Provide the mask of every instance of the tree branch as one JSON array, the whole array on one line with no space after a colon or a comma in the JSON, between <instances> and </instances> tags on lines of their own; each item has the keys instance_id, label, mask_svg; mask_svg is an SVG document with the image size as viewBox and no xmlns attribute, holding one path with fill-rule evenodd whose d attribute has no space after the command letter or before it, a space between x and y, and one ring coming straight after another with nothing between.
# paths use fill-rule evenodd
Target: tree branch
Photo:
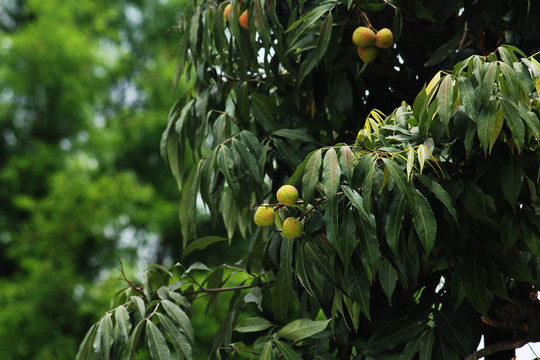
<instances>
[{"instance_id":1,"label":"tree branch","mask_svg":"<svg viewBox=\"0 0 540 360\"><path fill-rule=\"evenodd\" d=\"M256 287L260 287L263 289L269 288L269 287L273 286L273 281L269 282L266 282L259 285L243 285L224 288L201 288L197 290L184 292L180 295L186 296L190 295L194 295L202 293L207 293L207 294L224 292L240 290L252 288Z\"/></svg>"},{"instance_id":2,"label":"tree branch","mask_svg":"<svg viewBox=\"0 0 540 360\"><path fill-rule=\"evenodd\" d=\"M499 342L489 346L477 351L465 358L465 360L476 360L486 356L488 356L502 351L516 349L521 347L532 340L528 338L522 339L517 339L506 341Z\"/></svg>"}]
</instances>

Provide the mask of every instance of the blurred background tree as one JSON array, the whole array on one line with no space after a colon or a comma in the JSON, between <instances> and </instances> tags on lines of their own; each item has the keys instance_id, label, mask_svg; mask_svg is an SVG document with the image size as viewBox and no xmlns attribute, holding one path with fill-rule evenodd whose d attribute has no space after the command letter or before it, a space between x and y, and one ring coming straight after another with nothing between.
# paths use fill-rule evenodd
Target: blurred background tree
<instances>
[{"instance_id":1,"label":"blurred background tree","mask_svg":"<svg viewBox=\"0 0 540 360\"><path fill-rule=\"evenodd\" d=\"M173 98L174 49L177 39L165 35L166 30L177 23L184 1L133 1L7 0L0 3L0 337L0 359L73 359L85 331L108 306L110 298L119 284L118 259L122 259L129 274L141 264L152 262L172 262L181 245L177 213L178 190L159 154L159 142Z\"/></svg>"}]
</instances>

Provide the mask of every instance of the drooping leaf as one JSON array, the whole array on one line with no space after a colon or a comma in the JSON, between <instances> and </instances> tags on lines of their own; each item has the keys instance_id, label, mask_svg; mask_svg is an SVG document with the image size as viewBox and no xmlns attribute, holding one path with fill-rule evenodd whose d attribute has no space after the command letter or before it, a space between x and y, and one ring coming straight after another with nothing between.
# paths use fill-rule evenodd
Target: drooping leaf
<instances>
[{"instance_id":1,"label":"drooping leaf","mask_svg":"<svg viewBox=\"0 0 540 360\"><path fill-rule=\"evenodd\" d=\"M506 121L505 122L511 130L513 137L520 151L524 143L525 133L525 127L519 113L516 103L509 98L503 94L500 94L500 102L503 113Z\"/></svg>"},{"instance_id":2,"label":"drooping leaf","mask_svg":"<svg viewBox=\"0 0 540 360\"><path fill-rule=\"evenodd\" d=\"M330 148L326 153L324 158L323 171L322 178L323 186L328 203L329 208L333 208L335 206L337 194L337 191L339 187L341 172L338 161L337 154L334 148Z\"/></svg>"},{"instance_id":3,"label":"drooping leaf","mask_svg":"<svg viewBox=\"0 0 540 360\"><path fill-rule=\"evenodd\" d=\"M296 352L287 344L277 339L274 340L274 341L278 347L280 352L285 360L302 360L301 356Z\"/></svg>"},{"instance_id":4,"label":"drooping leaf","mask_svg":"<svg viewBox=\"0 0 540 360\"><path fill-rule=\"evenodd\" d=\"M263 318L259 317L252 317L244 319L237 324L234 329L235 331L243 333L256 332L260 331L265 330L273 326L274 326L271 322Z\"/></svg>"},{"instance_id":5,"label":"drooping leaf","mask_svg":"<svg viewBox=\"0 0 540 360\"><path fill-rule=\"evenodd\" d=\"M363 314L371 321L370 312L370 302L369 304L371 290L370 285L364 270L359 267L355 268L351 268L351 271L343 276L344 287L348 294L358 305Z\"/></svg>"},{"instance_id":6,"label":"drooping leaf","mask_svg":"<svg viewBox=\"0 0 540 360\"><path fill-rule=\"evenodd\" d=\"M474 255L467 258L464 263L464 272L467 276L463 276L462 281L466 296L478 312L483 315L487 315L487 272L480 262L477 256Z\"/></svg>"},{"instance_id":7,"label":"drooping leaf","mask_svg":"<svg viewBox=\"0 0 540 360\"><path fill-rule=\"evenodd\" d=\"M273 343L272 341L268 341L264 346L262 350L261 354L259 358L261 360L272 360L274 359L273 354Z\"/></svg>"},{"instance_id":8,"label":"drooping leaf","mask_svg":"<svg viewBox=\"0 0 540 360\"><path fill-rule=\"evenodd\" d=\"M315 186L319 179L321 167L321 158L322 150L319 149L311 156L305 167L303 176L302 181L302 198L306 203L310 203L313 199L314 190Z\"/></svg>"},{"instance_id":9,"label":"drooping leaf","mask_svg":"<svg viewBox=\"0 0 540 360\"><path fill-rule=\"evenodd\" d=\"M163 300L162 303L163 307L172 320L180 327L180 329L187 337L192 344L194 343L194 335L193 328L190 321L188 317L182 309L177 305L172 302L167 300Z\"/></svg>"},{"instance_id":10,"label":"drooping leaf","mask_svg":"<svg viewBox=\"0 0 540 360\"><path fill-rule=\"evenodd\" d=\"M477 124L478 137L479 137L481 145L484 149L484 153L487 154L488 153L491 137L496 124L497 107L498 103L495 101L490 101L487 106L483 106L479 114Z\"/></svg>"},{"instance_id":11,"label":"drooping leaf","mask_svg":"<svg viewBox=\"0 0 540 360\"><path fill-rule=\"evenodd\" d=\"M171 360L170 351L167 345L164 337L161 332L155 324L153 324L151 320L146 320L146 334L148 345L152 359L157 360Z\"/></svg>"},{"instance_id":12,"label":"drooping leaf","mask_svg":"<svg viewBox=\"0 0 540 360\"><path fill-rule=\"evenodd\" d=\"M182 258L186 257L188 255L192 252L196 250L200 250L204 249L208 246L217 242L225 241L229 240L227 238L218 236L205 236L207 237L203 237L191 242L186 246L182 252Z\"/></svg>"},{"instance_id":13,"label":"drooping leaf","mask_svg":"<svg viewBox=\"0 0 540 360\"><path fill-rule=\"evenodd\" d=\"M435 242L437 229L437 223L430 205L426 198L418 191L416 194L417 207L413 208L413 221L417 233L421 241L427 257L430 252Z\"/></svg>"},{"instance_id":14,"label":"drooping leaf","mask_svg":"<svg viewBox=\"0 0 540 360\"><path fill-rule=\"evenodd\" d=\"M403 194L398 194L400 195L394 197L390 207L390 211L387 216L385 226L385 230L386 240L390 248L395 255L397 255L402 224L404 216L406 202Z\"/></svg>"},{"instance_id":15,"label":"drooping leaf","mask_svg":"<svg viewBox=\"0 0 540 360\"><path fill-rule=\"evenodd\" d=\"M116 325L118 328L119 333L119 337L123 343L127 343L131 329L132 325L130 319L129 314L125 306L122 305L115 309L115 317Z\"/></svg>"},{"instance_id":16,"label":"drooping leaf","mask_svg":"<svg viewBox=\"0 0 540 360\"><path fill-rule=\"evenodd\" d=\"M170 319L170 318L163 314L157 313L160 320L162 326L170 339L170 341L176 353L182 357L188 360L192 359L192 347L188 339Z\"/></svg>"},{"instance_id":17,"label":"drooping leaf","mask_svg":"<svg viewBox=\"0 0 540 360\"><path fill-rule=\"evenodd\" d=\"M277 332L276 336L279 337L294 341L299 341L309 337L318 333L324 330L327 326L331 319L325 320L320 320L316 321L305 318L301 318L293 321L289 323Z\"/></svg>"},{"instance_id":18,"label":"drooping leaf","mask_svg":"<svg viewBox=\"0 0 540 360\"><path fill-rule=\"evenodd\" d=\"M504 197L512 207L515 205L523 184L524 176L521 164L518 159L513 159L515 157L511 156L502 160L500 183L502 192Z\"/></svg>"},{"instance_id":19,"label":"drooping leaf","mask_svg":"<svg viewBox=\"0 0 540 360\"><path fill-rule=\"evenodd\" d=\"M476 94L474 89L469 79L465 77L461 76L458 79L458 87L461 99L464 106L466 112L468 116L476 122L478 114Z\"/></svg>"},{"instance_id":20,"label":"drooping leaf","mask_svg":"<svg viewBox=\"0 0 540 360\"><path fill-rule=\"evenodd\" d=\"M369 349L391 349L412 339L426 329L426 325L421 321L412 321L405 319L399 319L399 318L392 321L374 333L367 342L365 346Z\"/></svg>"}]
</instances>

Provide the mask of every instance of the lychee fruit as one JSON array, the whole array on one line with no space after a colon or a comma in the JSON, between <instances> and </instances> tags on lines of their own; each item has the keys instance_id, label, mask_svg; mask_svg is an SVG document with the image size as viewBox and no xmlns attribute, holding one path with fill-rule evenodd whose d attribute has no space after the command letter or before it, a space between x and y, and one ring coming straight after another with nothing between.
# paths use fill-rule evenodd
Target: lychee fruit
<instances>
[{"instance_id":1,"label":"lychee fruit","mask_svg":"<svg viewBox=\"0 0 540 360\"><path fill-rule=\"evenodd\" d=\"M297 201L299 196L297 189L293 186L291 185L283 185L283 186L279 188L276 194L277 200L282 204L286 206L290 206L295 205Z\"/></svg>"},{"instance_id":2,"label":"lychee fruit","mask_svg":"<svg viewBox=\"0 0 540 360\"><path fill-rule=\"evenodd\" d=\"M360 59L366 63L369 63L373 61L376 57L378 53L378 49L374 47L363 47L359 46L357 52Z\"/></svg>"},{"instance_id":3,"label":"lychee fruit","mask_svg":"<svg viewBox=\"0 0 540 360\"><path fill-rule=\"evenodd\" d=\"M224 15L225 20L228 20L229 18L230 13L231 9L231 4L227 4L224 9L223 15Z\"/></svg>"},{"instance_id":4,"label":"lychee fruit","mask_svg":"<svg viewBox=\"0 0 540 360\"><path fill-rule=\"evenodd\" d=\"M387 49L393 46L393 36L392 32L388 29L384 28L380 30L376 33L375 40L375 46L382 49Z\"/></svg>"},{"instance_id":5,"label":"lychee fruit","mask_svg":"<svg viewBox=\"0 0 540 360\"><path fill-rule=\"evenodd\" d=\"M258 208L254 216L254 221L256 225L261 226L268 226L273 224L274 222L275 213L273 208L269 205L267 204L263 204L258 207Z\"/></svg>"},{"instance_id":6,"label":"lychee fruit","mask_svg":"<svg viewBox=\"0 0 540 360\"><path fill-rule=\"evenodd\" d=\"M248 13L246 9L239 17L238 19L239 23L240 26L245 29L248 29L249 25L248 24Z\"/></svg>"},{"instance_id":7,"label":"lychee fruit","mask_svg":"<svg viewBox=\"0 0 540 360\"><path fill-rule=\"evenodd\" d=\"M353 43L358 46L367 47L372 46L375 42L375 38L376 36L374 32L370 29L366 27L360 27L356 28L353 34L352 39Z\"/></svg>"},{"instance_id":8,"label":"lychee fruit","mask_svg":"<svg viewBox=\"0 0 540 360\"><path fill-rule=\"evenodd\" d=\"M297 219L293 217L289 217L283 222L282 229L282 236L291 239L297 238L301 236L303 232L304 228L302 223Z\"/></svg>"}]
</instances>

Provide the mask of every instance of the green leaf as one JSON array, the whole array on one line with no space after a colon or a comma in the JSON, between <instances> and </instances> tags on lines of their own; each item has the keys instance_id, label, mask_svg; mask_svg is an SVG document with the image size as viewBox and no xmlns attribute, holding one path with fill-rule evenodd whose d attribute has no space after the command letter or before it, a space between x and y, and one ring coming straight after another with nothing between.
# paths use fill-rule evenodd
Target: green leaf
<instances>
[{"instance_id":1,"label":"green leaf","mask_svg":"<svg viewBox=\"0 0 540 360\"><path fill-rule=\"evenodd\" d=\"M493 88L495 84L495 81L497 77L498 67L496 62L492 62L486 65L487 69L485 72L484 77L482 81L482 89L481 87L482 95L482 99L484 104L489 104L491 96L493 92Z\"/></svg>"},{"instance_id":2,"label":"green leaf","mask_svg":"<svg viewBox=\"0 0 540 360\"><path fill-rule=\"evenodd\" d=\"M241 320L234 329L235 331L243 333L256 332L264 330L274 326L272 323L265 319L260 317L252 317Z\"/></svg>"},{"instance_id":3,"label":"green leaf","mask_svg":"<svg viewBox=\"0 0 540 360\"><path fill-rule=\"evenodd\" d=\"M405 197L407 203L411 209L414 209L416 206L414 189L408 181L406 175L398 164L396 164L392 159L383 158L383 162L390 173L396 185Z\"/></svg>"},{"instance_id":4,"label":"green leaf","mask_svg":"<svg viewBox=\"0 0 540 360\"><path fill-rule=\"evenodd\" d=\"M466 296L478 312L482 315L487 315L487 272L480 262L477 256L469 256L464 262L464 265L462 281Z\"/></svg>"},{"instance_id":5,"label":"green leaf","mask_svg":"<svg viewBox=\"0 0 540 360\"><path fill-rule=\"evenodd\" d=\"M495 263L501 272L517 281L531 282L535 281L525 263L519 258L515 256L507 256L503 249L502 245L489 241L491 242L483 242L479 244L483 248L482 254L493 259Z\"/></svg>"},{"instance_id":6,"label":"green leaf","mask_svg":"<svg viewBox=\"0 0 540 360\"><path fill-rule=\"evenodd\" d=\"M125 351L123 359L126 360L131 360L135 359L136 354L135 351L137 349L137 345L140 337L140 335L143 329L143 322L146 320L141 320L136 326L134 330L131 334L129 339L129 343L126 351Z\"/></svg>"},{"instance_id":7,"label":"green leaf","mask_svg":"<svg viewBox=\"0 0 540 360\"><path fill-rule=\"evenodd\" d=\"M131 325L129 314L125 306L122 305L115 309L115 319L118 329L120 337L123 342L127 343L129 339L129 334L131 330L132 324Z\"/></svg>"},{"instance_id":8,"label":"green leaf","mask_svg":"<svg viewBox=\"0 0 540 360\"><path fill-rule=\"evenodd\" d=\"M359 305L360 309L369 320L371 320L370 315L370 305L369 301L370 297L370 285L364 270L359 267L353 267L350 272L343 277L344 285L345 289L350 297Z\"/></svg>"},{"instance_id":9,"label":"green leaf","mask_svg":"<svg viewBox=\"0 0 540 360\"><path fill-rule=\"evenodd\" d=\"M352 151L349 146L345 144L345 145L341 146L339 156L339 161L341 172L345 177L345 178L349 184L353 184L352 183L354 168L354 155Z\"/></svg>"},{"instance_id":10,"label":"green leaf","mask_svg":"<svg viewBox=\"0 0 540 360\"><path fill-rule=\"evenodd\" d=\"M518 197L522 187L524 179L524 174L519 159L515 159L514 156L510 156L502 160L500 179L501 190L504 197L512 207L515 206Z\"/></svg>"},{"instance_id":11,"label":"green leaf","mask_svg":"<svg viewBox=\"0 0 540 360\"><path fill-rule=\"evenodd\" d=\"M196 216L196 196L192 195L197 193L199 186L199 172L201 164L200 162L192 167L189 173L187 180L184 184L179 207L179 217L183 238L183 247L185 247L190 236L191 231L195 230Z\"/></svg>"},{"instance_id":12,"label":"green leaf","mask_svg":"<svg viewBox=\"0 0 540 360\"><path fill-rule=\"evenodd\" d=\"M379 280L382 288L390 303L391 304L392 297L396 284L398 277L397 273L393 267L390 263L385 257L381 257L379 267Z\"/></svg>"},{"instance_id":13,"label":"green leaf","mask_svg":"<svg viewBox=\"0 0 540 360\"><path fill-rule=\"evenodd\" d=\"M100 321L98 327L97 332L94 343L94 351L99 354L100 358L106 359L106 360L110 359L110 350L114 339L113 332L113 326L111 317L111 313L107 313Z\"/></svg>"},{"instance_id":14,"label":"green leaf","mask_svg":"<svg viewBox=\"0 0 540 360\"><path fill-rule=\"evenodd\" d=\"M399 242L402 224L404 216L406 202L403 194L402 193L394 197L390 207L390 211L386 217L385 228L386 240L388 244L394 255L398 255Z\"/></svg>"},{"instance_id":15,"label":"green leaf","mask_svg":"<svg viewBox=\"0 0 540 360\"><path fill-rule=\"evenodd\" d=\"M515 243L519 237L521 232L521 226L519 218L512 213L505 212L501 218L500 223L500 228L501 238L505 249L507 250L513 247Z\"/></svg>"},{"instance_id":16,"label":"green leaf","mask_svg":"<svg viewBox=\"0 0 540 360\"><path fill-rule=\"evenodd\" d=\"M321 168L321 158L322 150L318 149L310 158L305 167L303 176L302 181L302 198L306 203L310 203L313 199L315 186L319 179Z\"/></svg>"},{"instance_id":17,"label":"green leaf","mask_svg":"<svg viewBox=\"0 0 540 360\"><path fill-rule=\"evenodd\" d=\"M320 61L327 52L332 32L332 28L333 22L332 17L332 13L333 12L329 11L327 16L321 27L319 33L319 37L316 50L318 55L316 55L317 61Z\"/></svg>"},{"instance_id":18,"label":"green leaf","mask_svg":"<svg viewBox=\"0 0 540 360\"><path fill-rule=\"evenodd\" d=\"M487 106L483 106L478 117L477 125L477 129L478 135L481 145L484 149L484 154L488 154L491 138L491 136L495 128L498 105L497 101L494 100L489 102Z\"/></svg>"},{"instance_id":19,"label":"green leaf","mask_svg":"<svg viewBox=\"0 0 540 360\"><path fill-rule=\"evenodd\" d=\"M438 112L439 116L447 131L452 111L453 95L453 81L451 75L446 75L443 79L439 87L437 95L437 100Z\"/></svg>"},{"instance_id":20,"label":"green leaf","mask_svg":"<svg viewBox=\"0 0 540 360\"><path fill-rule=\"evenodd\" d=\"M275 357L273 357L272 341L268 341L263 348L263 349L259 358L261 360L271 360Z\"/></svg>"},{"instance_id":21,"label":"green leaf","mask_svg":"<svg viewBox=\"0 0 540 360\"><path fill-rule=\"evenodd\" d=\"M321 251L318 246L311 242L307 242L303 244L303 249L306 255L316 269L321 272L323 276L329 283L333 283L334 279L333 270L330 264L328 256Z\"/></svg>"},{"instance_id":22,"label":"green leaf","mask_svg":"<svg viewBox=\"0 0 540 360\"><path fill-rule=\"evenodd\" d=\"M192 359L192 347L187 338L170 319L170 318L165 315L161 313L157 313L163 328L169 337L175 351L181 358L184 358L189 360Z\"/></svg>"},{"instance_id":23,"label":"green leaf","mask_svg":"<svg viewBox=\"0 0 540 360\"><path fill-rule=\"evenodd\" d=\"M341 187L347 197L358 211L361 217L368 223L370 223L370 218L364 207L362 198L356 191L351 189L349 186L345 185L341 185Z\"/></svg>"},{"instance_id":24,"label":"green leaf","mask_svg":"<svg viewBox=\"0 0 540 360\"><path fill-rule=\"evenodd\" d=\"M375 229L369 224L376 223L372 214L373 220L374 221L366 222L362 219L360 225L358 229L360 234L360 242L359 240L361 251L360 250L362 262L366 271L367 277L369 282L372 282L375 278L379 260L380 255L379 246L377 235Z\"/></svg>"},{"instance_id":25,"label":"green leaf","mask_svg":"<svg viewBox=\"0 0 540 360\"><path fill-rule=\"evenodd\" d=\"M357 242L356 233L355 218L352 207L347 213L347 215L342 223L341 235L339 236L337 245L340 256L343 262L344 268L345 273L347 273L350 265L353 252Z\"/></svg>"},{"instance_id":26,"label":"green leaf","mask_svg":"<svg viewBox=\"0 0 540 360\"><path fill-rule=\"evenodd\" d=\"M309 337L318 333L324 330L332 319L315 321L306 318L302 318L293 321L284 326L282 329L277 332L276 336L279 337L294 341L299 341Z\"/></svg>"},{"instance_id":27,"label":"green leaf","mask_svg":"<svg viewBox=\"0 0 540 360\"><path fill-rule=\"evenodd\" d=\"M458 79L458 87L461 99L464 106L466 112L468 116L476 122L478 116L478 112L476 102L477 102L476 97L475 91L469 79L465 77L461 76Z\"/></svg>"},{"instance_id":28,"label":"green leaf","mask_svg":"<svg viewBox=\"0 0 540 360\"><path fill-rule=\"evenodd\" d=\"M75 360L95 360L95 354L93 346L97 332L97 328L98 328L97 324L93 324L85 336L79 347Z\"/></svg>"},{"instance_id":29,"label":"green leaf","mask_svg":"<svg viewBox=\"0 0 540 360\"><path fill-rule=\"evenodd\" d=\"M188 317L182 309L177 305L172 302L167 300L163 300L162 303L164 309L174 322L180 326L180 330L184 333L192 344L194 343L194 338L193 329L190 321Z\"/></svg>"},{"instance_id":30,"label":"green leaf","mask_svg":"<svg viewBox=\"0 0 540 360\"><path fill-rule=\"evenodd\" d=\"M278 347L285 360L302 360L301 356L296 352L287 344L277 339L274 340L274 341Z\"/></svg>"},{"instance_id":31,"label":"green leaf","mask_svg":"<svg viewBox=\"0 0 540 360\"><path fill-rule=\"evenodd\" d=\"M276 276L272 290L272 308L275 318L280 322L285 322L287 318L291 304L291 292L293 291L290 284L291 280L287 278L287 272L279 271Z\"/></svg>"},{"instance_id":32,"label":"green leaf","mask_svg":"<svg viewBox=\"0 0 540 360\"><path fill-rule=\"evenodd\" d=\"M431 330L427 330L425 334L422 338L419 345L419 360L431 360L432 358L432 351L435 340L435 332L432 328Z\"/></svg>"},{"instance_id":33,"label":"green leaf","mask_svg":"<svg viewBox=\"0 0 540 360\"><path fill-rule=\"evenodd\" d=\"M324 159L322 179L324 191L328 202L328 207L333 208L336 204L337 191L340 183L341 170L340 169L336 151L332 147L326 153Z\"/></svg>"},{"instance_id":34,"label":"green leaf","mask_svg":"<svg viewBox=\"0 0 540 360\"><path fill-rule=\"evenodd\" d=\"M392 321L375 332L368 341L365 346L368 349L391 349L412 339L426 329L425 323L421 321L412 321L408 319L399 318Z\"/></svg>"},{"instance_id":35,"label":"green leaf","mask_svg":"<svg viewBox=\"0 0 540 360\"><path fill-rule=\"evenodd\" d=\"M222 145L218 153L217 160L218 165L226 180L229 187L232 191L234 198L238 198L240 195L240 187L237 176L235 170L235 160L231 150L226 146ZM192 192L189 196L193 198L197 198L192 195L196 193Z\"/></svg>"},{"instance_id":36,"label":"green leaf","mask_svg":"<svg viewBox=\"0 0 540 360\"><path fill-rule=\"evenodd\" d=\"M533 112L528 109L526 105L522 102L519 102L518 106L518 110L521 117L525 122L525 123L528 127L536 136L537 138L540 134L540 122L537 115Z\"/></svg>"},{"instance_id":37,"label":"green leaf","mask_svg":"<svg viewBox=\"0 0 540 360\"><path fill-rule=\"evenodd\" d=\"M170 351L162 334L155 324L153 324L151 320L147 319L146 322L146 332L148 345L152 359L157 360L168 360L171 358Z\"/></svg>"},{"instance_id":38,"label":"green leaf","mask_svg":"<svg viewBox=\"0 0 540 360\"><path fill-rule=\"evenodd\" d=\"M417 177L430 191L432 193L441 201L452 216L456 222L456 224L458 223L457 212L454 206L453 201L451 197L441 184L436 181L432 178L426 175L418 174Z\"/></svg>"},{"instance_id":39,"label":"green leaf","mask_svg":"<svg viewBox=\"0 0 540 360\"><path fill-rule=\"evenodd\" d=\"M418 190L416 194L417 207L413 207L413 221L417 234L418 234L424 248L426 257L428 256L435 242L437 229L437 223L428 201Z\"/></svg>"},{"instance_id":40,"label":"green leaf","mask_svg":"<svg viewBox=\"0 0 540 360\"><path fill-rule=\"evenodd\" d=\"M525 128L522 120L519 113L516 103L509 98L503 94L500 94L500 102L506 122L511 131L519 151L520 151L524 143L525 132Z\"/></svg>"},{"instance_id":41,"label":"green leaf","mask_svg":"<svg viewBox=\"0 0 540 360\"><path fill-rule=\"evenodd\" d=\"M253 154L249 150L247 146L242 142L234 138L232 142L234 148L240 156L244 164L244 168L246 168L248 173L252 175L254 180L257 184L261 184L262 182L261 170L259 167L257 160Z\"/></svg>"},{"instance_id":42,"label":"green leaf","mask_svg":"<svg viewBox=\"0 0 540 360\"><path fill-rule=\"evenodd\" d=\"M509 95L517 102L520 98L519 87L519 83L515 72L512 67L503 62L500 62L500 67L503 75L506 81L506 84L510 93Z\"/></svg>"},{"instance_id":43,"label":"green leaf","mask_svg":"<svg viewBox=\"0 0 540 360\"><path fill-rule=\"evenodd\" d=\"M190 243L186 246L182 252L182 258L184 258L192 252L196 250L200 250L204 249L208 246L217 242L225 241L229 240L227 238L218 236L207 236L198 239Z\"/></svg>"},{"instance_id":44,"label":"green leaf","mask_svg":"<svg viewBox=\"0 0 540 360\"><path fill-rule=\"evenodd\" d=\"M291 140L298 140L309 143L318 143L318 141L310 135L307 131L308 130L294 129L281 129L274 131L272 134L276 136L280 136Z\"/></svg>"}]
</instances>

